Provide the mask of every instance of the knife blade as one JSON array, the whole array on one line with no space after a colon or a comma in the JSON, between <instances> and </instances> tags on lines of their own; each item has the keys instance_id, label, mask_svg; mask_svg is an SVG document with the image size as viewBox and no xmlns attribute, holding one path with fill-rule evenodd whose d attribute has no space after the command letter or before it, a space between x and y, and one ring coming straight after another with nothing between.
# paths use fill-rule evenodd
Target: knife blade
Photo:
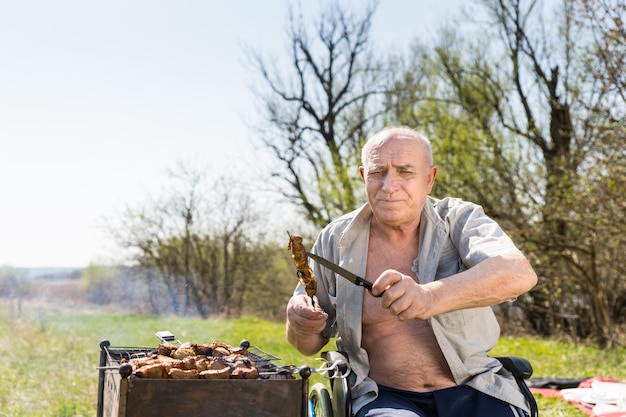
<instances>
[{"instance_id":1,"label":"knife blade","mask_svg":"<svg viewBox=\"0 0 626 417\"><path fill-rule=\"evenodd\" d=\"M344 278L348 280L354 284L365 288L371 291L372 289L372 283L364 279L340 266L324 258L312 253L305 252L310 258L317 262L321 265L333 271ZM382 296L382 292L379 296L378 297Z\"/></svg>"}]
</instances>

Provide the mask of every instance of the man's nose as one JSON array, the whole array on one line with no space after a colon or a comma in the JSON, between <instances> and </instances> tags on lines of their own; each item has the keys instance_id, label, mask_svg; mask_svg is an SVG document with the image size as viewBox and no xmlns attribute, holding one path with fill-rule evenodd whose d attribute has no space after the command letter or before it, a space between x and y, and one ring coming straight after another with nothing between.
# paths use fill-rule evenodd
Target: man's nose
<instances>
[{"instance_id":1,"label":"man's nose","mask_svg":"<svg viewBox=\"0 0 626 417\"><path fill-rule=\"evenodd\" d=\"M394 172L389 171L385 176L382 187L383 191L390 193L398 189L398 176L393 173Z\"/></svg>"}]
</instances>

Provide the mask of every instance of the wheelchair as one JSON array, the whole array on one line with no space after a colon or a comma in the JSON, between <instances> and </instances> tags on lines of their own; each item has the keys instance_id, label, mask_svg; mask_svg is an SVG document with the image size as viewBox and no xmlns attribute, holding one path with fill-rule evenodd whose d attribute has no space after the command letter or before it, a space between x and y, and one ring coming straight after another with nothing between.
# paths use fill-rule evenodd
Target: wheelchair
<instances>
[{"instance_id":1,"label":"wheelchair","mask_svg":"<svg viewBox=\"0 0 626 417\"><path fill-rule=\"evenodd\" d=\"M330 385L330 391L324 383L319 382L312 385L309 392L309 417L352 417L350 378L351 374L347 355L340 351L328 351L322 353L322 359L324 363L323 369L327 372ZM538 409L536 401L525 381L531 377L533 370L529 361L524 358L510 356L508 357L497 357L505 369L511 373L525 397L530 410L530 417L538 417Z\"/></svg>"}]
</instances>

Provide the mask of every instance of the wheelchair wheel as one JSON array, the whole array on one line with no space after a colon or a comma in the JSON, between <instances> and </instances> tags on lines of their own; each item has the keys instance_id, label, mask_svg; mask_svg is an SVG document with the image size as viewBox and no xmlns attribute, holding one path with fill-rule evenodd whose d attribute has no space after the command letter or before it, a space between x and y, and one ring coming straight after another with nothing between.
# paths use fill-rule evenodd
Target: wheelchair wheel
<instances>
[{"instance_id":1,"label":"wheelchair wheel","mask_svg":"<svg viewBox=\"0 0 626 417\"><path fill-rule=\"evenodd\" d=\"M352 413L350 387L347 378L331 379L332 393L333 417L351 417Z\"/></svg>"},{"instance_id":2,"label":"wheelchair wheel","mask_svg":"<svg viewBox=\"0 0 626 417\"><path fill-rule=\"evenodd\" d=\"M309 417L333 417L332 405L330 395L328 390L323 383L315 383L311 388L309 394Z\"/></svg>"}]
</instances>

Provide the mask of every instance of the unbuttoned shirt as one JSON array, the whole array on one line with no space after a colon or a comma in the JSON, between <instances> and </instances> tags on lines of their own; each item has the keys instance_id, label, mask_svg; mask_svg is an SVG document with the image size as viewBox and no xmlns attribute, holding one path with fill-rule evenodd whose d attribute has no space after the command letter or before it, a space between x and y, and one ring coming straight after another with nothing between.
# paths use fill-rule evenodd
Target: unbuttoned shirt
<instances>
[{"instance_id":1,"label":"unbuttoned shirt","mask_svg":"<svg viewBox=\"0 0 626 417\"><path fill-rule=\"evenodd\" d=\"M493 256L520 251L497 223L488 217L479 205L452 198L436 199L429 196L421 215L419 231L419 254L411 268L422 284L445 278L463 271ZM430 325L457 384L466 384L484 393L500 399L524 410L528 410L525 399L512 376L503 368L498 360L486 354L498 343L500 329L491 306L458 310L438 315L427 320ZM377 384L368 377L369 365L367 352L361 347L362 315L364 290L316 263L311 263L317 282L317 295L320 305L329 315L324 335L328 337L337 337L341 347L348 355L351 369L354 374L352 390L353 409L355 413L364 405L376 398L378 391ZM333 221L321 231L312 248L313 252L361 276L365 276L372 211L367 203L360 208ZM306 294L301 284L295 290L295 294Z\"/></svg>"}]
</instances>

